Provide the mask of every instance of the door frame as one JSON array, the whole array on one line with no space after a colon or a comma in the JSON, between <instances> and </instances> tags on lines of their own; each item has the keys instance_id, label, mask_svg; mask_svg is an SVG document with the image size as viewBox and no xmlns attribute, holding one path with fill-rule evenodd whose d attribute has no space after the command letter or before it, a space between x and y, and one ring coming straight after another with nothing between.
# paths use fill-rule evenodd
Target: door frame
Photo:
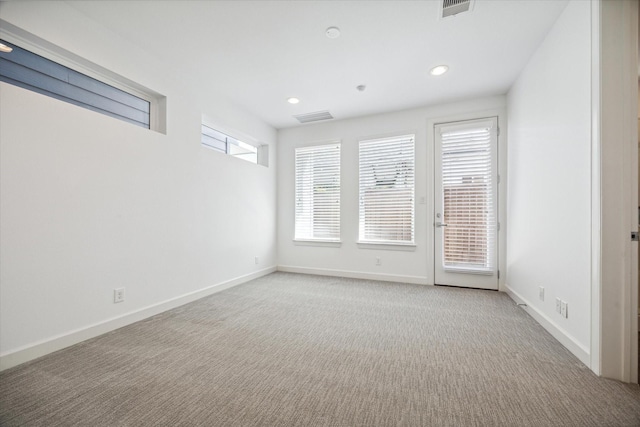
<instances>
[{"instance_id":1,"label":"door frame","mask_svg":"<svg viewBox=\"0 0 640 427\"><path fill-rule=\"evenodd\" d=\"M638 203L637 109L638 61L638 2L628 0L616 2L596 0L591 5L592 39L592 186L591 197L592 227L591 328L590 367L597 375L632 383L638 383L638 317L638 242L631 242L630 232L638 229L637 209Z\"/></svg>"},{"instance_id":2,"label":"door frame","mask_svg":"<svg viewBox=\"0 0 640 427\"><path fill-rule=\"evenodd\" d=\"M499 126L497 157L498 171L500 178L498 185L498 218L500 225L497 241L498 248L497 259L497 267L500 274L498 280L498 291L505 291L506 263L506 240L507 220L506 216L507 172L507 137L508 131L507 127L506 98L502 98L500 108L480 109L469 108L468 112L431 117L427 118L427 138L426 163L430 169L427 174L427 198L429 202L427 212L427 242L435 242L435 229L433 225L435 221L434 209L435 205L435 126L439 124L487 118L492 117L497 117ZM428 244L426 252L426 259L428 267L428 280L430 285L435 285L435 244Z\"/></svg>"}]
</instances>

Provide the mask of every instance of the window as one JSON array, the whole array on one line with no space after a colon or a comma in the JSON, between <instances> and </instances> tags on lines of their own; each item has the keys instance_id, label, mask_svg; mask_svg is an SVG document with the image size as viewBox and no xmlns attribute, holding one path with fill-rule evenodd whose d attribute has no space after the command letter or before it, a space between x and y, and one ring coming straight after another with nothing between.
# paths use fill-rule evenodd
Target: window
<instances>
[{"instance_id":1,"label":"window","mask_svg":"<svg viewBox=\"0 0 640 427\"><path fill-rule=\"evenodd\" d=\"M250 162L256 164L258 163L258 148L227 135L203 124L201 131L201 143L206 146L220 152L225 153Z\"/></svg>"},{"instance_id":2,"label":"window","mask_svg":"<svg viewBox=\"0 0 640 427\"><path fill-rule=\"evenodd\" d=\"M339 241L340 237L340 143L300 148L295 149L295 240Z\"/></svg>"},{"instance_id":3,"label":"window","mask_svg":"<svg viewBox=\"0 0 640 427\"><path fill-rule=\"evenodd\" d=\"M403 135L398 137L361 141L359 145L359 186L360 192L359 215L359 242L364 243L397 244L414 244L414 185L415 181L414 154L414 135Z\"/></svg>"},{"instance_id":4,"label":"window","mask_svg":"<svg viewBox=\"0 0 640 427\"><path fill-rule=\"evenodd\" d=\"M36 92L149 129L150 125L150 102L50 60L5 41L0 41L6 45L12 47L13 51L9 53L4 52L0 53L0 81L8 83Z\"/></svg>"},{"instance_id":5,"label":"window","mask_svg":"<svg viewBox=\"0 0 640 427\"><path fill-rule=\"evenodd\" d=\"M444 228L443 243L443 265L445 269L460 269L478 272L493 272L495 263L497 221L496 216L497 191L496 182L497 170L495 148L497 143L496 125L489 121L481 121L468 124L451 125L440 127L442 204L444 212L444 222L448 226Z\"/></svg>"}]
</instances>

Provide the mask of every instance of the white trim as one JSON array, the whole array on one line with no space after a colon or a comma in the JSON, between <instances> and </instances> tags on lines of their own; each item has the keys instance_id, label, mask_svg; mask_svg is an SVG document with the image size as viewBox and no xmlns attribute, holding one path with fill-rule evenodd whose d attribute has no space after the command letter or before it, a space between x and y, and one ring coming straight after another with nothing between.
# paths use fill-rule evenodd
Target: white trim
<instances>
[{"instance_id":1,"label":"white trim","mask_svg":"<svg viewBox=\"0 0 640 427\"><path fill-rule=\"evenodd\" d=\"M276 271L277 267L273 266L232 279L158 303L151 305L129 313L53 337L0 355L0 371L7 369L95 337L191 302L268 274Z\"/></svg>"},{"instance_id":2,"label":"white trim","mask_svg":"<svg viewBox=\"0 0 640 427\"><path fill-rule=\"evenodd\" d=\"M591 344L590 352L591 356L589 367L597 375L601 375L601 327L600 323L601 315L601 215L601 188L600 109L601 96L600 83L600 1L594 1L591 5L591 54L592 58L591 71L591 295Z\"/></svg>"},{"instance_id":3,"label":"white trim","mask_svg":"<svg viewBox=\"0 0 640 427\"><path fill-rule=\"evenodd\" d=\"M334 269L312 268L280 265L277 267L277 271L314 275L353 278L359 279L383 281L415 284L426 285L430 285L427 277L417 276L394 275L381 273L373 273L356 271L336 270Z\"/></svg>"},{"instance_id":4,"label":"white trim","mask_svg":"<svg viewBox=\"0 0 640 427\"><path fill-rule=\"evenodd\" d=\"M590 356L589 349L581 344L571 335L547 316L536 308L520 295L512 289L505 283L504 287L507 294L518 304L525 304L522 308L535 320L557 340L573 354L584 364L588 367L590 362Z\"/></svg>"}]
</instances>

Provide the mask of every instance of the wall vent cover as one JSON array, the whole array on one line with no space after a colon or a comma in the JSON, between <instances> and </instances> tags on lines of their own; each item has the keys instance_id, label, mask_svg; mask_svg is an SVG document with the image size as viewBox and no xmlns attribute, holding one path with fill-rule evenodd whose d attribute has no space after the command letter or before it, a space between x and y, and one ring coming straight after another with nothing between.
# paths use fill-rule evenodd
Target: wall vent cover
<instances>
[{"instance_id":1,"label":"wall vent cover","mask_svg":"<svg viewBox=\"0 0 640 427\"><path fill-rule=\"evenodd\" d=\"M465 12L472 10L473 6L474 0L442 0L441 7L441 12L440 17L444 18L456 15L460 13Z\"/></svg>"},{"instance_id":2,"label":"wall vent cover","mask_svg":"<svg viewBox=\"0 0 640 427\"><path fill-rule=\"evenodd\" d=\"M326 120L333 119L333 117L329 111L318 111L320 112L315 112L297 115L292 116L295 118L301 123L306 123Z\"/></svg>"}]
</instances>

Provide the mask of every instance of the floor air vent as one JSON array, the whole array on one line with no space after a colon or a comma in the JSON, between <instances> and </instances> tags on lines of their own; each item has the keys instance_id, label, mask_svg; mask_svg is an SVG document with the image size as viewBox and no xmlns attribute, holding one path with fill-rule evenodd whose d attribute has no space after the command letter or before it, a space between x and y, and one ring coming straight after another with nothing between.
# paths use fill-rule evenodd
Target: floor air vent
<instances>
[{"instance_id":1,"label":"floor air vent","mask_svg":"<svg viewBox=\"0 0 640 427\"><path fill-rule=\"evenodd\" d=\"M315 112L297 115L292 116L295 118L301 123L306 123L326 120L333 119L333 116L327 111L318 111L320 112Z\"/></svg>"},{"instance_id":2,"label":"floor air vent","mask_svg":"<svg viewBox=\"0 0 640 427\"><path fill-rule=\"evenodd\" d=\"M444 18L456 15L460 13L470 11L473 5L473 0L442 0L442 9L441 18Z\"/></svg>"}]
</instances>

